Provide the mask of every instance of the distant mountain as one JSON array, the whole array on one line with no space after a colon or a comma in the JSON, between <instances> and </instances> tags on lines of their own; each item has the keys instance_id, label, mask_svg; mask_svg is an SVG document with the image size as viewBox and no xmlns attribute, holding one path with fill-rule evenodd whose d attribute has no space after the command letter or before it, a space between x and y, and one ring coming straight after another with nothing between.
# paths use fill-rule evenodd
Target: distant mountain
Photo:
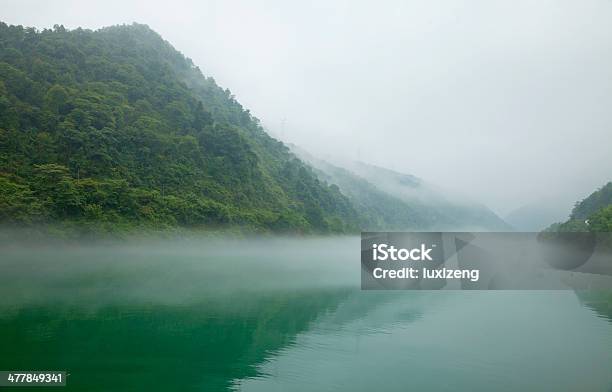
<instances>
[{"instance_id":1,"label":"distant mountain","mask_svg":"<svg viewBox=\"0 0 612 392\"><path fill-rule=\"evenodd\" d=\"M568 216L567 208L550 201L544 200L524 205L512 211L503 219L517 230L529 232L530 231L539 231L550 225L550 222L560 221Z\"/></svg>"},{"instance_id":2,"label":"distant mountain","mask_svg":"<svg viewBox=\"0 0 612 392\"><path fill-rule=\"evenodd\" d=\"M320 181L310 168L294 156L285 145L267 135L256 118L240 105L229 91L218 86L212 78L203 76L197 67L147 26L138 24L108 27L96 31L77 29L70 31L60 26L43 31L0 23L0 223L25 225L54 222L77 227L99 227L109 231L132 227L174 227L245 226L259 230L329 233L358 231L358 215L351 203L337 188Z\"/></svg>"},{"instance_id":3,"label":"distant mountain","mask_svg":"<svg viewBox=\"0 0 612 392\"><path fill-rule=\"evenodd\" d=\"M581 231L604 232L612 232L612 182L609 182L597 190L584 199L576 203L567 221L560 223L556 223L545 229L548 231Z\"/></svg>"},{"instance_id":4,"label":"distant mountain","mask_svg":"<svg viewBox=\"0 0 612 392\"><path fill-rule=\"evenodd\" d=\"M443 191L432 186L414 176L359 162L352 163L343 168L317 158L295 146L291 146L292 150L305 161L314 167L321 180L334 184L352 201L360 216L360 225L365 230L450 230L461 231L479 230L502 231L511 230L511 227L495 214L484 206L468 201L459 201L447 197Z\"/></svg>"}]
</instances>

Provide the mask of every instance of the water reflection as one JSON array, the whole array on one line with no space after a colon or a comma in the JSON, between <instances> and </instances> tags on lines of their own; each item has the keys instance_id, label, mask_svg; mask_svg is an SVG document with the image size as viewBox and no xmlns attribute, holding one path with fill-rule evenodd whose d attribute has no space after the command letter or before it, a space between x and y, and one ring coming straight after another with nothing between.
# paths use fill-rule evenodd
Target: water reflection
<instances>
[{"instance_id":1,"label":"water reflection","mask_svg":"<svg viewBox=\"0 0 612 392\"><path fill-rule=\"evenodd\" d=\"M573 391L580 390L607 390L612 384L612 327L579 305L571 291L554 292L468 292L390 293L386 301L365 312L356 312L361 316L344 318L331 314L317 321L306 331L298 335L294 344L284 348L259 366L259 375L234 380L233 389L243 391L345 391L363 391L380 390L391 391L424 390L442 391L539 390ZM335 313L346 313L345 305L370 301L372 292L356 292L338 306Z\"/></svg>"},{"instance_id":2,"label":"water reflection","mask_svg":"<svg viewBox=\"0 0 612 392\"><path fill-rule=\"evenodd\" d=\"M205 243L193 244L175 243L111 246L64 247L52 246L37 248L14 247L2 249L0 286L0 369L66 369L71 373L68 390L226 390L233 379L257 376L256 366L282 348L291 345L295 337L323 314L331 313L355 288L352 282L359 270L333 260L321 259L323 248L334 242L323 240L316 241L317 247L304 246L296 249L289 240L281 247L278 240L242 242L239 248L231 241L212 240Z\"/></svg>"},{"instance_id":3,"label":"water reflection","mask_svg":"<svg viewBox=\"0 0 612 392\"><path fill-rule=\"evenodd\" d=\"M36 248L19 246L0 249L0 369L65 369L71 373L67 390L84 391L158 390L211 391L220 390L267 391L454 390L606 390L612 383L612 324L582 306L571 292L400 292L359 290L359 238L241 241L210 240L199 242L128 244L117 246L45 246Z\"/></svg>"},{"instance_id":4,"label":"water reflection","mask_svg":"<svg viewBox=\"0 0 612 392\"><path fill-rule=\"evenodd\" d=\"M0 318L0 335L3 341L0 357L0 369L67 369L70 373L70 390L175 390L179 385L181 390L225 390L231 379L257 376L255 366L281 348L290 345L296 334L307 329L310 323L322 312L330 311L347 294L342 290L320 290L313 292L281 292L249 298L229 298L225 302L212 304L206 303L183 306L167 306L155 304L134 306L104 306L92 312L81 307L67 306L42 306L22 308Z\"/></svg>"},{"instance_id":5,"label":"water reflection","mask_svg":"<svg viewBox=\"0 0 612 392\"><path fill-rule=\"evenodd\" d=\"M578 291L576 294L582 303L586 306L593 310L598 315L612 322L612 292L608 291Z\"/></svg>"}]
</instances>

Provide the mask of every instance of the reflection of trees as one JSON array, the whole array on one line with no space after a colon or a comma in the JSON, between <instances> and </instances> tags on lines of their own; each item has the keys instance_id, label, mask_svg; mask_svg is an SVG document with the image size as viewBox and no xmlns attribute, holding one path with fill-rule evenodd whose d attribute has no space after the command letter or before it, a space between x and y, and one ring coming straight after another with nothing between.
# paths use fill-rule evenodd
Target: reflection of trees
<instances>
[{"instance_id":1,"label":"reflection of trees","mask_svg":"<svg viewBox=\"0 0 612 392\"><path fill-rule=\"evenodd\" d=\"M0 369L64 369L71 373L68 390L165 390L226 390L233 379L257 376L256 366L278 350L290 344L297 334L307 329L313 320L323 313L333 310L347 296L347 290L329 289L328 290L280 291L229 297L216 302L184 306L106 306L94 312L67 306L28 307L15 312L14 317L0 318L0 335L4 342L0 350Z\"/></svg>"},{"instance_id":2,"label":"reflection of trees","mask_svg":"<svg viewBox=\"0 0 612 392\"><path fill-rule=\"evenodd\" d=\"M355 291L345 300L340 303L334 312L318 322L324 323L325 328L345 328L349 325L356 323L359 327L371 330L383 329L391 325L396 325L400 323L408 323L419 319L423 316L426 307L430 307L435 300L430 296L418 291ZM435 293L437 298L443 298L443 293Z\"/></svg>"},{"instance_id":3,"label":"reflection of trees","mask_svg":"<svg viewBox=\"0 0 612 392\"><path fill-rule=\"evenodd\" d=\"M577 291L576 294L582 304L583 304L609 320L612 321L612 291Z\"/></svg>"}]
</instances>

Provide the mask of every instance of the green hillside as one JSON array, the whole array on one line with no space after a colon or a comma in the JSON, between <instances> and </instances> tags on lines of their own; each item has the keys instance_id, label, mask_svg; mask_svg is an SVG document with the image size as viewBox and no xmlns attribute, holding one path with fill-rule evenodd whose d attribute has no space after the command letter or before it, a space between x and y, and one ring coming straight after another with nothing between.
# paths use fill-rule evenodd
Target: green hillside
<instances>
[{"instance_id":1,"label":"green hillside","mask_svg":"<svg viewBox=\"0 0 612 392\"><path fill-rule=\"evenodd\" d=\"M210 227L243 225L257 230L303 232L344 232L358 230L357 212L337 188L323 182L280 142L268 136L255 118L236 101L230 92L219 87L212 78L204 77L195 65L145 25L115 26L94 31L79 29L69 31L60 26L40 31L0 23L0 223L26 225L62 222L63 226L109 230L136 227Z\"/></svg>"},{"instance_id":2,"label":"green hillside","mask_svg":"<svg viewBox=\"0 0 612 392\"><path fill-rule=\"evenodd\" d=\"M567 221L562 223L557 223L550 226L546 231L582 231L605 232L612 232L612 182L609 182L584 199L576 203Z\"/></svg>"}]
</instances>

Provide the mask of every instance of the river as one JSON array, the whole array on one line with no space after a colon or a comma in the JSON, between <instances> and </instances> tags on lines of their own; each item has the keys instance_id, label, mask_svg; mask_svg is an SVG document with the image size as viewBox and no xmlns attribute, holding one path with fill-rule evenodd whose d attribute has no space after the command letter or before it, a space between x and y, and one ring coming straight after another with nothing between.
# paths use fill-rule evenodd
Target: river
<instances>
[{"instance_id":1,"label":"river","mask_svg":"<svg viewBox=\"0 0 612 392\"><path fill-rule=\"evenodd\" d=\"M571 291L518 292L418 291L361 291L359 287L360 269L360 240L355 237L329 238L203 239L148 241L78 245L70 244L4 245L0 250L0 370L65 370L69 373L66 391L392 391L518 391L612 391L612 324L609 313L587 304Z\"/></svg>"}]
</instances>

